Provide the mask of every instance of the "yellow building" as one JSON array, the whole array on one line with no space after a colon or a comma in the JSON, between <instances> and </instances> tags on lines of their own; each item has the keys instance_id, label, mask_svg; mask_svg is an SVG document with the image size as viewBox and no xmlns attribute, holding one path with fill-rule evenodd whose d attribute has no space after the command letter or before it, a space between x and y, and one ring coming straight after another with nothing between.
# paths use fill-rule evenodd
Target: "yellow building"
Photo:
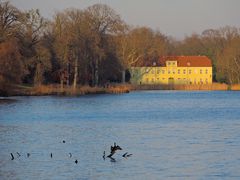
<instances>
[{"instance_id":1,"label":"yellow building","mask_svg":"<svg viewBox=\"0 0 240 180\"><path fill-rule=\"evenodd\" d=\"M208 57L204 56L167 56L159 58L157 61L148 61L144 63L132 66L130 70L131 76L130 80L132 84L212 84L212 65L211 61Z\"/></svg>"}]
</instances>

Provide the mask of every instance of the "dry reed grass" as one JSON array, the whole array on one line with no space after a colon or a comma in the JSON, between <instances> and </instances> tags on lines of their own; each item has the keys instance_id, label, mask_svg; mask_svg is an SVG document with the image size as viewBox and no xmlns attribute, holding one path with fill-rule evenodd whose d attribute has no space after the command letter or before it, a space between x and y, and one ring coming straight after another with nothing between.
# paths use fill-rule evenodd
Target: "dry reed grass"
<instances>
[{"instance_id":1,"label":"dry reed grass","mask_svg":"<svg viewBox=\"0 0 240 180\"><path fill-rule=\"evenodd\" d=\"M28 93L28 95L77 95L96 94L102 94L109 93L113 94L126 93L130 92L131 85L110 85L107 87L97 87L83 86L79 86L74 89L74 88L70 86L68 87L62 87L59 85L40 85L42 86L37 86L32 88Z\"/></svg>"},{"instance_id":2,"label":"dry reed grass","mask_svg":"<svg viewBox=\"0 0 240 180\"><path fill-rule=\"evenodd\" d=\"M235 84L231 85L231 90L238 91L240 90L240 84Z\"/></svg>"},{"instance_id":3,"label":"dry reed grass","mask_svg":"<svg viewBox=\"0 0 240 180\"><path fill-rule=\"evenodd\" d=\"M199 90L229 90L229 86L226 84L214 83L212 84L204 84L194 85L196 84L188 85L165 85L161 84L157 85L142 85L134 86L136 90L184 90L188 91Z\"/></svg>"}]
</instances>

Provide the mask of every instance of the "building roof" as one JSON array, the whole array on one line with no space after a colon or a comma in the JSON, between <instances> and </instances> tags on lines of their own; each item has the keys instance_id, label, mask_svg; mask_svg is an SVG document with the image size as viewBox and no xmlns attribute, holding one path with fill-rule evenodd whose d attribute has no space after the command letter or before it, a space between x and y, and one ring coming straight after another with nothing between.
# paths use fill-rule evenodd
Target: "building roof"
<instances>
[{"instance_id":1,"label":"building roof","mask_svg":"<svg viewBox=\"0 0 240 180\"><path fill-rule=\"evenodd\" d=\"M155 66L166 67L166 61L177 61L177 66L180 67L212 67L212 65L211 61L208 57L204 56L163 56L159 58L154 60L147 59L139 62L133 65L135 67L151 67Z\"/></svg>"}]
</instances>

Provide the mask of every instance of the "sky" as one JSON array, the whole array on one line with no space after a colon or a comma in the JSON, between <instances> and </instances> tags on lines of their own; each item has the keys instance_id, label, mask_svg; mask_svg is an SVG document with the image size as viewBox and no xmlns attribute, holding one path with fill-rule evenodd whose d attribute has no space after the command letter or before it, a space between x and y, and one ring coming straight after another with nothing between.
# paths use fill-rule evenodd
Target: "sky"
<instances>
[{"instance_id":1,"label":"sky","mask_svg":"<svg viewBox=\"0 0 240 180\"><path fill-rule=\"evenodd\" d=\"M166 35L171 36L177 39L182 39L186 36L189 36L194 33L201 33L207 29L215 29L226 26L234 26L240 28L240 0L9 0L16 7L22 10L39 9L42 15L46 18L51 19L56 12L61 11L67 8L75 8L84 9L89 6L98 3L106 4L116 11L127 24L135 26L146 26L159 31Z\"/></svg>"}]
</instances>

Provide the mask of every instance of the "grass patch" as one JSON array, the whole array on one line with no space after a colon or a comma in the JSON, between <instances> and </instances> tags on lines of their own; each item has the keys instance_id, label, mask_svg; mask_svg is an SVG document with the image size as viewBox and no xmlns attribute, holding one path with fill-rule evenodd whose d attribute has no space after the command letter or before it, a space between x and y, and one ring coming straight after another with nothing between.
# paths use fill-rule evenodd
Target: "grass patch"
<instances>
[{"instance_id":1,"label":"grass patch","mask_svg":"<svg viewBox=\"0 0 240 180\"><path fill-rule=\"evenodd\" d=\"M188 91L199 90L228 90L228 85L226 84L214 83L212 84L203 84L183 85L166 85L162 84L154 85L140 85L134 86L136 90L184 90Z\"/></svg>"}]
</instances>

